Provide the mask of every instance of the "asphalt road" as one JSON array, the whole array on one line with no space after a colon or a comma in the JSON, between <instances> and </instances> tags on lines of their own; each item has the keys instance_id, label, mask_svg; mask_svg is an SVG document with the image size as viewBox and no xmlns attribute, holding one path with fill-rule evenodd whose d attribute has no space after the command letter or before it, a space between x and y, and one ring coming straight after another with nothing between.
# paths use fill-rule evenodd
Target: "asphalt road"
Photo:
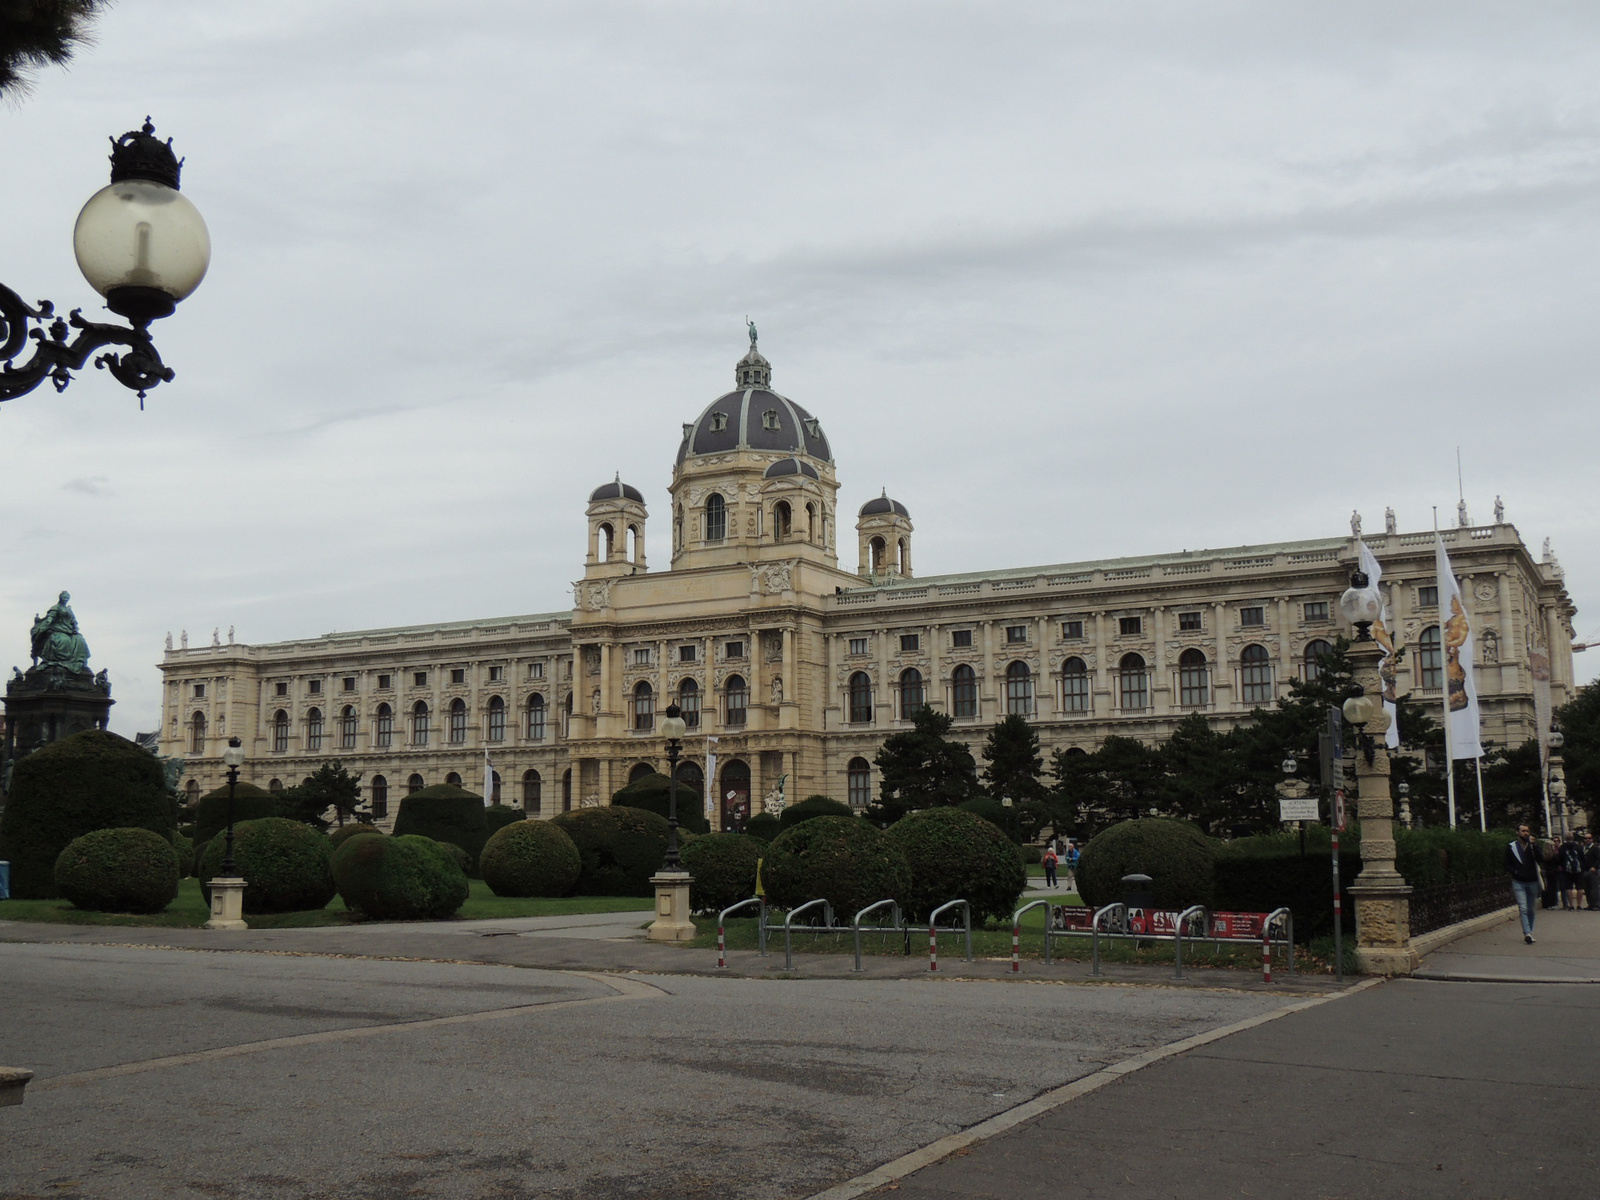
<instances>
[{"instance_id":1,"label":"asphalt road","mask_svg":"<svg viewBox=\"0 0 1600 1200\"><path fill-rule=\"evenodd\" d=\"M1300 997L1263 992L1048 982L708 978L659 974L610 975L486 965L381 961L297 953L209 953L130 946L0 944L0 1062L37 1071L23 1106L0 1110L0 1198L202 1197L245 1198L538 1197L575 1200L804 1197L1142 1050L1281 1008Z\"/></svg>"}]
</instances>

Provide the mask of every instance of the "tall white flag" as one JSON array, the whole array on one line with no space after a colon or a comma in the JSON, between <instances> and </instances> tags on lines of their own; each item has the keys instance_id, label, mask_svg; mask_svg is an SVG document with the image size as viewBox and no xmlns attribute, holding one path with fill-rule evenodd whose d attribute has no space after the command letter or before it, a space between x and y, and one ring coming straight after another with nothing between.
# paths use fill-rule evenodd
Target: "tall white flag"
<instances>
[{"instance_id":1,"label":"tall white flag","mask_svg":"<svg viewBox=\"0 0 1600 1200\"><path fill-rule=\"evenodd\" d=\"M1444 711L1452 760L1475 759L1481 756L1479 708L1472 667L1475 650L1475 638L1470 618L1442 539L1436 531L1436 577L1444 659Z\"/></svg>"},{"instance_id":2,"label":"tall white flag","mask_svg":"<svg viewBox=\"0 0 1600 1200\"><path fill-rule=\"evenodd\" d=\"M1369 578L1370 586L1379 592L1381 606L1379 620L1373 624L1372 636L1383 648L1383 656L1379 664L1383 709L1390 720L1386 735L1386 746L1390 749L1397 749L1401 743L1398 729L1395 650L1389 606L1378 586L1382 576L1381 566L1364 541L1358 541L1359 567Z\"/></svg>"},{"instance_id":3,"label":"tall white flag","mask_svg":"<svg viewBox=\"0 0 1600 1200\"><path fill-rule=\"evenodd\" d=\"M483 800L485 807L493 806L494 801L494 771L488 747L485 745L484 756L484 775L485 781L484 785Z\"/></svg>"}]
</instances>

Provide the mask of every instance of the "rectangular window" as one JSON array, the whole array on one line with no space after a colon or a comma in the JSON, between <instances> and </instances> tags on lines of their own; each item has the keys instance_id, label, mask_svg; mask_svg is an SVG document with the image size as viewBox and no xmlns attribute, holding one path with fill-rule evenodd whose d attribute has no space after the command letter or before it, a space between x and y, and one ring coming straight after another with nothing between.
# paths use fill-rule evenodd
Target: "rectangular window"
<instances>
[{"instance_id":1,"label":"rectangular window","mask_svg":"<svg viewBox=\"0 0 1600 1200\"><path fill-rule=\"evenodd\" d=\"M392 675L388 674L379 674L377 677L377 687L381 690L389 690L392 686Z\"/></svg>"},{"instance_id":2,"label":"rectangular window","mask_svg":"<svg viewBox=\"0 0 1600 1200\"><path fill-rule=\"evenodd\" d=\"M868 640L866 637L849 639L848 648L849 655L866 655L868 652Z\"/></svg>"},{"instance_id":3,"label":"rectangular window","mask_svg":"<svg viewBox=\"0 0 1600 1200\"><path fill-rule=\"evenodd\" d=\"M1148 677L1143 666L1133 667L1129 666L1121 668L1119 675L1121 708L1125 710L1141 710L1147 707L1149 698Z\"/></svg>"},{"instance_id":4,"label":"rectangular window","mask_svg":"<svg viewBox=\"0 0 1600 1200\"><path fill-rule=\"evenodd\" d=\"M287 696L288 692L288 685L286 681L279 681L275 683L275 696Z\"/></svg>"},{"instance_id":5,"label":"rectangular window","mask_svg":"<svg viewBox=\"0 0 1600 1200\"><path fill-rule=\"evenodd\" d=\"M205 684L198 683L193 686L193 694L195 698L205 698Z\"/></svg>"},{"instance_id":6,"label":"rectangular window","mask_svg":"<svg viewBox=\"0 0 1600 1200\"><path fill-rule=\"evenodd\" d=\"M452 669L450 673L450 680L451 684L465 684L465 669Z\"/></svg>"},{"instance_id":7,"label":"rectangular window","mask_svg":"<svg viewBox=\"0 0 1600 1200\"><path fill-rule=\"evenodd\" d=\"M1326 622L1329 618L1329 605L1327 601L1305 603L1303 607L1303 617L1306 622Z\"/></svg>"},{"instance_id":8,"label":"rectangular window","mask_svg":"<svg viewBox=\"0 0 1600 1200\"><path fill-rule=\"evenodd\" d=\"M528 708L528 738L532 741L543 741L546 734L546 707L541 696L530 697Z\"/></svg>"},{"instance_id":9,"label":"rectangular window","mask_svg":"<svg viewBox=\"0 0 1600 1200\"><path fill-rule=\"evenodd\" d=\"M1089 677L1081 660L1074 659L1063 673L1064 710L1071 712L1088 712L1090 707Z\"/></svg>"},{"instance_id":10,"label":"rectangular window","mask_svg":"<svg viewBox=\"0 0 1600 1200\"><path fill-rule=\"evenodd\" d=\"M1190 631L1199 632L1202 628L1202 614L1196 610L1192 612L1180 612L1179 617L1179 631Z\"/></svg>"},{"instance_id":11,"label":"rectangular window","mask_svg":"<svg viewBox=\"0 0 1600 1200\"><path fill-rule=\"evenodd\" d=\"M541 661L529 664L529 679L540 679L544 678L544 665Z\"/></svg>"},{"instance_id":12,"label":"rectangular window","mask_svg":"<svg viewBox=\"0 0 1600 1200\"><path fill-rule=\"evenodd\" d=\"M860 767L855 765L865 760L853 760L847 772L847 799L851 807L862 810L871 804L871 776L869 767Z\"/></svg>"},{"instance_id":13,"label":"rectangular window","mask_svg":"<svg viewBox=\"0 0 1600 1200\"><path fill-rule=\"evenodd\" d=\"M1438 586L1424 586L1418 588L1418 603L1420 607L1436 607L1438 603Z\"/></svg>"},{"instance_id":14,"label":"rectangular window","mask_svg":"<svg viewBox=\"0 0 1600 1200\"><path fill-rule=\"evenodd\" d=\"M1027 626L1023 625L1006 626L1006 641L1011 644L1026 643L1027 639Z\"/></svg>"},{"instance_id":15,"label":"rectangular window","mask_svg":"<svg viewBox=\"0 0 1600 1200\"><path fill-rule=\"evenodd\" d=\"M918 651L920 647L920 635L916 634L905 634L900 636L900 650L903 652L911 652Z\"/></svg>"},{"instance_id":16,"label":"rectangular window","mask_svg":"<svg viewBox=\"0 0 1600 1200\"><path fill-rule=\"evenodd\" d=\"M371 811L375 819L384 819L387 815L387 797L388 789L387 782L382 776L375 778L371 786Z\"/></svg>"},{"instance_id":17,"label":"rectangular window","mask_svg":"<svg viewBox=\"0 0 1600 1200\"><path fill-rule=\"evenodd\" d=\"M730 726L743 726L746 722L748 693L741 681L735 684L731 682L725 694L726 704L726 724Z\"/></svg>"},{"instance_id":18,"label":"rectangular window","mask_svg":"<svg viewBox=\"0 0 1600 1200\"><path fill-rule=\"evenodd\" d=\"M633 661L635 666L648 666L651 662L651 650L648 648L638 648L633 651Z\"/></svg>"},{"instance_id":19,"label":"rectangular window","mask_svg":"<svg viewBox=\"0 0 1600 1200\"><path fill-rule=\"evenodd\" d=\"M316 695L322 693L322 681L319 679L309 680L308 686L310 694Z\"/></svg>"},{"instance_id":20,"label":"rectangular window","mask_svg":"<svg viewBox=\"0 0 1600 1200\"><path fill-rule=\"evenodd\" d=\"M428 678L427 672L423 671L413 672L413 686L420 687L426 687Z\"/></svg>"},{"instance_id":21,"label":"rectangular window","mask_svg":"<svg viewBox=\"0 0 1600 1200\"><path fill-rule=\"evenodd\" d=\"M1259 627L1265 625L1264 608L1259 606L1240 608L1240 625L1246 627Z\"/></svg>"},{"instance_id":22,"label":"rectangular window","mask_svg":"<svg viewBox=\"0 0 1600 1200\"><path fill-rule=\"evenodd\" d=\"M490 707L488 715L488 740L492 742L502 742L505 737L505 706L501 703Z\"/></svg>"},{"instance_id":23,"label":"rectangular window","mask_svg":"<svg viewBox=\"0 0 1600 1200\"><path fill-rule=\"evenodd\" d=\"M688 728L698 728L700 724L701 708L701 700L700 693L697 687L683 687L680 691L679 703L681 718Z\"/></svg>"},{"instance_id":24,"label":"rectangular window","mask_svg":"<svg viewBox=\"0 0 1600 1200\"><path fill-rule=\"evenodd\" d=\"M970 648L972 644L973 631L969 629L965 630L957 630L952 632L952 648Z\"/></svg>"},{"instance_id":25,"label":"rectangular window","mask_svg":"<svg viewBox=\"0 0 1600 1200\"><path fill-rule=\"evenodd\" d=\"M341 687L344 692L354 692L356 689L356 677L344 677L341 682Z\"/></svg>"},{"instance_id":26,"label":"rectangular window","mask_svg":"<svg viewBox=\"0 0 1600 1200\"><path fill-rule=\"evenodd\" d=\"M724 649L725 657L729 659L741 659L745 657L745 643L741 640L727 642Z\"/></svg>"},{"instance_id":27,"label":"rectangular window","mask_svg":"<svg viewBox=\"0 0 1600 1200\"><path fill-rule=\"evenodd\" d=\"M1119 636L1137 636L1142 634L1142 617L1138 616L1126 617L1119 618Z\"/></svg>"},{"instance_id":28,"label":"rectangular window","mask_svg":"<svg viewBox=\"0 0 1600 1200\"><path fill-rule=\"evenodd\" d=\"M1062 638L1069 640L1081 640L1084 636L1082 620L1070 620L1062 622Z\"/></svg>"},{"instance_id":29,"label":"rectangular window","mask_svg":"<svg viewBox=\"0 0 1600 1200\"><path fill-rule=\"evenodd\" d=\"M498 665L489 667L489 680L492 682L498 682L503 680L503 667Z\"/></svg>"},{"instance_id":30,"label":"rectangular window","mask_svg":"<svg viewBox=\"0 0 1600 1200\"><path fill-rule=\"evenodd\" d=\"M375 734L377 747L382 748L391 747L393 735L393 718L392 711L386 703L380 706L376 717Z\"/></svg>"},{"instance_id":31,"label":"rectangular window","mask_svg":"<svg viewBox=\"0 0 1600 1200\"><path fill-rule=\"evenodd\" d=\"M959 666L952 676L952 715L957 718L972 718L977 716L978 710L976 675L969 666Z\"/></svg>"},{"instance_id":32,"label":"rectangular window","mask_svg":"<svg viewBox=\"0 0 1600 1200\"><path fill-rule=\"evenodd\" d=\"M694 645L683 645L678 648L679 661L683 663L692 663L697 661L697 653L698 647Z\"/></svg>"},{"instance_id":33,"label":"rectangular window","mask_svg":"<svg viewBox=\"0 0 1600 1200\"><path fill-rule=\"evenodd\" d=\"M340 749L356 749L357 719L353 709L347 707L340 719Z\"/></svg>"}]
</instances>

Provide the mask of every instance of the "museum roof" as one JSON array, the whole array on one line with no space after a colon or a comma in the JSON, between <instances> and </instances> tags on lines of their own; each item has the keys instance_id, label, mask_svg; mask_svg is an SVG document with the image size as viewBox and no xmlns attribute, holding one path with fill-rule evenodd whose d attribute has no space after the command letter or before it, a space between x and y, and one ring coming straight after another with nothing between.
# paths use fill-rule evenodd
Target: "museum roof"
<instances>
[{"instance_id":1,"label":"museum roof","mask_svg":"<svg viewBox=\"0 0 1600 1200\"><path fill-rule=\"evenodd\" d=\"M819 421L797 403L770 389L771 363L756 350L753 339L749 353L736 364L736 389L715 399L695 421L685 424L676 462L683 463L686 458L745 450L772 451L805 456L831 464L831 449Z\"/></svg>"},{"instance_id":2,"label":"museum roof","mask_svg":"<svg viewBox=\"0 0 1600 1200\"><path fill-rule=\"evenodd\" d=\"M619 474L614 481L602 485L594 490L590 495L589 499L590 503L607 499L625 498L644 504L644 497L639 490L622 482Z\"/></svg>"},{"instance_id":3,"label":"museum roof","mask_svg":"<svg viewBox=\"0 0 1600 1200\"><path fill-rule=\"evenodd\" d=\"M859 511L859 516L865 516L879 514L892 513L909 518L910 514L905 504L887 497L886 488L880 498L874 498L862 505Z\"/></svg>"}]
</instances>

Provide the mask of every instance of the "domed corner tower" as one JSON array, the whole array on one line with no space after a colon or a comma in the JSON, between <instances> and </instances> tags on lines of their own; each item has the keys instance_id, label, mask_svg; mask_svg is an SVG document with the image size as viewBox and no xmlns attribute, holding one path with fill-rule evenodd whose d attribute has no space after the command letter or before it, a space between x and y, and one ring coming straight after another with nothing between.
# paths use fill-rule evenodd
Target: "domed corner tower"
<instances>
[{"instance_id":1,"label":"domed corner tower","mask_svg":"<svg viewBox=\"0 0 1600 1200\"><path fill-rule=\"evenodd\" d=\"M684 424L670 489L673 503L673 568L679 569L802 558L837 571L836 510L838 484L830 447L819 421L797 403L771 389L772 364L758 351L752 325L750 350L735 366L736 389L717 398L692 422Z\"/></svg>"},{"instance_id":2,"label":"domed corner tower","mask_svg":"<svg viewBox=\"0 0 1600 1200\"><path fill-rule=\"evenodd\" d=\"M602 578L624 576L647 571L645 540L647 513L642 492L622 482L619 473L614 481L600 486L591 493L586 513L588 520L588 544L584 578Z\"/></svg>"},{"instance_id":3,"label":"domed corner tower","mask_svg":"<svg viewBox=\"0 0 1600 1200\"><path fill-rule=\"evenodd\" d=\"M869 501L860 508L857 524L859 555L858 575L869 578L912 577L911 536L914 528L906 506L888 497L885 489L880 497Z\"/></svg>"}]
</instances>

